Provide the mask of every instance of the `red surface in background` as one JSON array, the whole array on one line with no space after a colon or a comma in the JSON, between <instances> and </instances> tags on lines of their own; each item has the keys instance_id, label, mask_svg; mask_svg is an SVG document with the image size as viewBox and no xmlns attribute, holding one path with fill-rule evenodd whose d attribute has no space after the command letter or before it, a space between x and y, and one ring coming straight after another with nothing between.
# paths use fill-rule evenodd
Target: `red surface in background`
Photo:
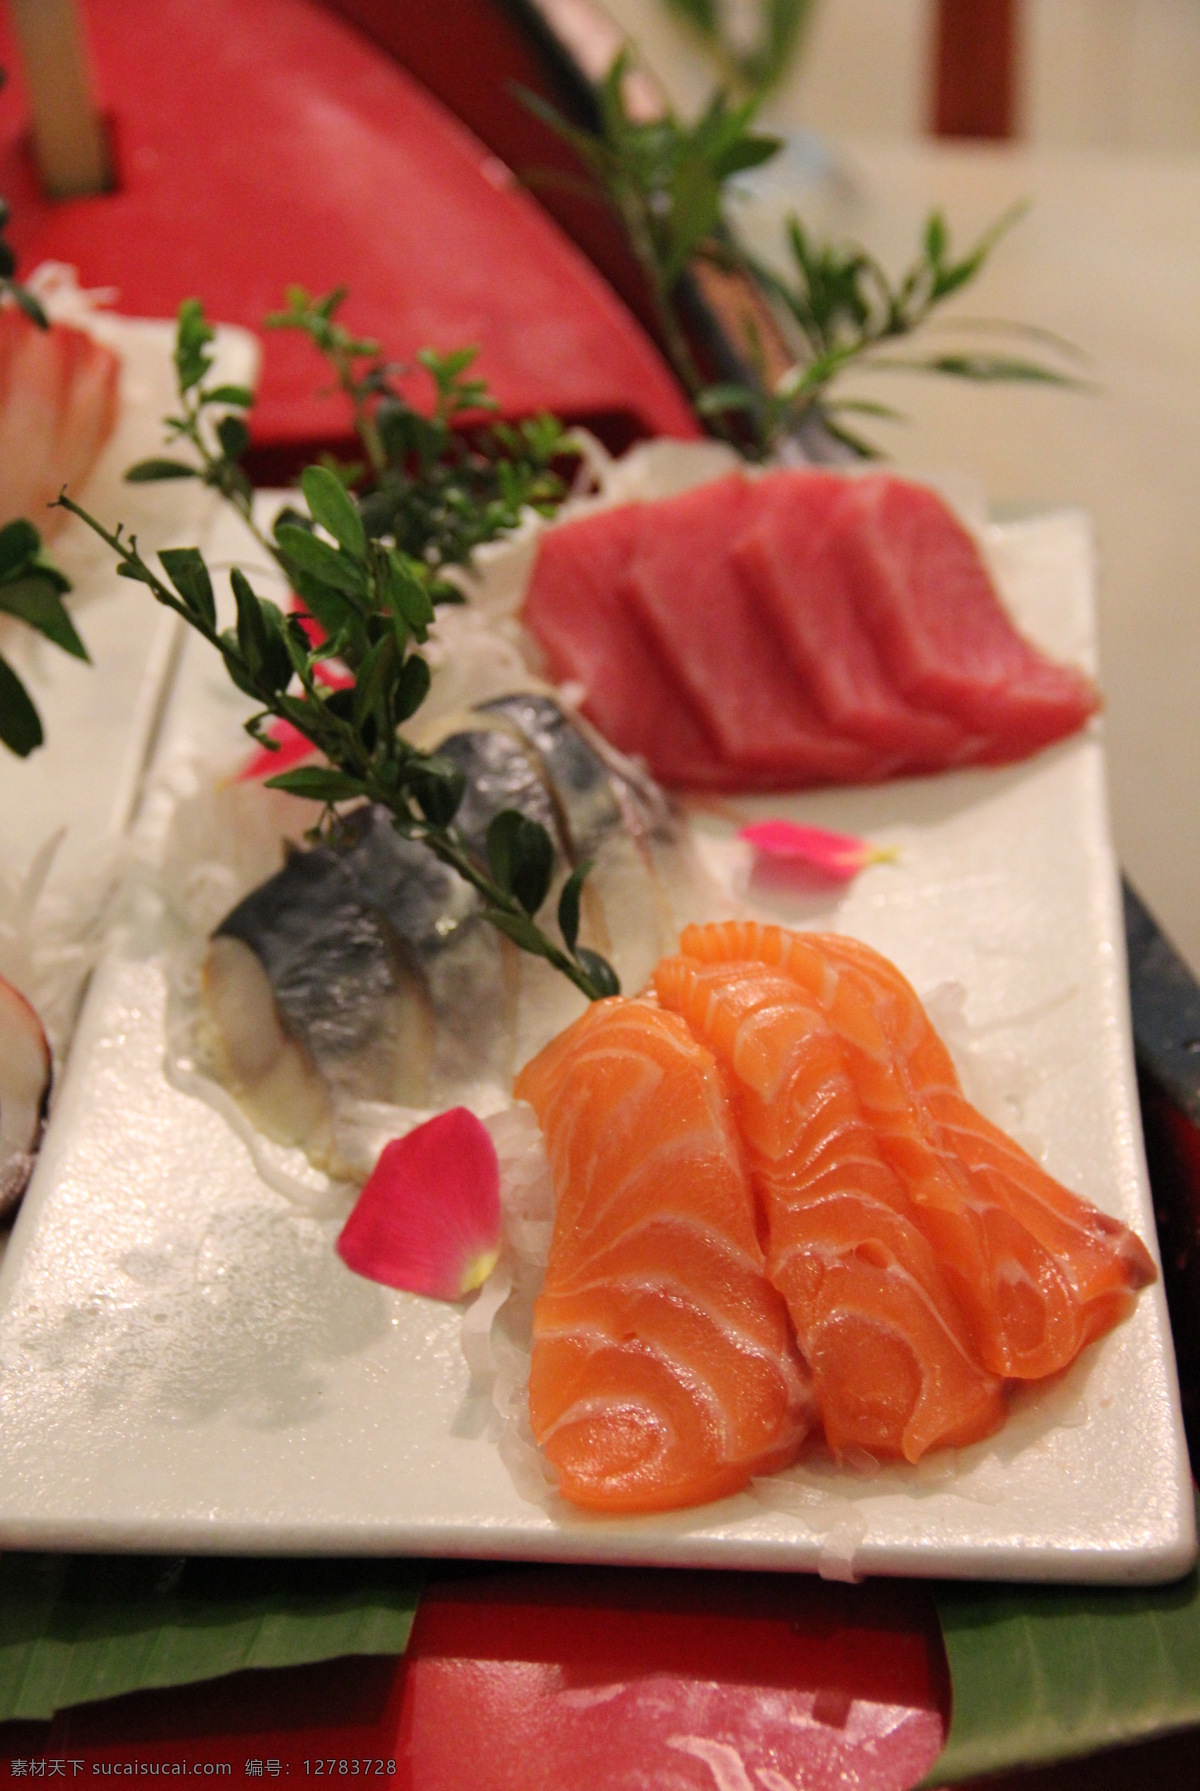
<instances>
[{"instance_id":1,"label":"red surface in background","mask_svg":"<svg viewBox=\"0 0 1200 1791\"><path fill-rule=\"evenodd\" d=\"M343 283L351 288L344 321L403 360L420 347L480 346L479 369L510 416L551 408L571 419L618 417L612 433L698 434L690 412L653 346L595 271L496 159L359 31L310 0L87 0L84 6L101 100L112 119L118 190L98 198L51 203L39 193L26 139L26 110L14 47L0 13L0 61L15 77L0 99L0 188L14 207L10 235L25 272L45 257L73 263L85 285L117 287L123 311L164 316L193 294L220 320L256 326L293 281L319 293ZM312 397L324 371L308 343L291 334L269 336L254 431L258 442L294 443L344 438L347 424L340 400Z\"/></svg>"},{"instance_id":2,"label":"red surface in background","mask_svg":"<svg viewBox=\"0 0 1200 1791\"><path fill-rule=\"evenodd\" d=\"M316 1760L396 1760L396 1774L382 1776L401 1791L806 1791L903 1791L922 1777L942 1746L946 1704L944 1660L928 1595L912 1585L829 1586L808 1576L683 1573L564 1568L471 1569L433 1582L421 1604L406 1661L353 1660L284 1672L247 1673L223 1682L77 1708L47 1724L0 1727L0 1750L11 1759L81 1759L90 1778L93 1766L124 1761L230 1762L235 1783L251 1761L280 1763L280 1778L314 1777Z\"/></svg>"}]
</instances>

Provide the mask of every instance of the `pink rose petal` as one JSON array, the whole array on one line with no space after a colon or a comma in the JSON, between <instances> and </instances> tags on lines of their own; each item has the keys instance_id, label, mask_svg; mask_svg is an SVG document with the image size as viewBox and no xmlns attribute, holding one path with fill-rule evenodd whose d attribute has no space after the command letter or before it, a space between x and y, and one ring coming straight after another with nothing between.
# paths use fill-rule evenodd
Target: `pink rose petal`
<instances>
[{"instance_id":1,"label":"pink rose petal","mask_svg":"<svg viewBox=\"0 0 1200 1791\"><path fill-rule=\"evenodd\" d=\"M869 864L886 860L895 856L889 849L876 847L860 837L777 819L750 824L741 828L738 835L763 856L796 864L817 871L832 881L848 881Z\"/></svg>"},{"instance_id":2,"label":"pink rose petal","mask_svg":"<svg viewBox=\"0 0 1200 1791\"><path fill-rule=\"evenodd\" d=\"M486 1127L464 1107L442 1113L384 1148L337 1241L337 1252L353 1272L386 1285L447 1300L458 1300L483 1283L498 1259L500 1240L499 1168L495 1149Z\"/></svg>"}]
</instances>

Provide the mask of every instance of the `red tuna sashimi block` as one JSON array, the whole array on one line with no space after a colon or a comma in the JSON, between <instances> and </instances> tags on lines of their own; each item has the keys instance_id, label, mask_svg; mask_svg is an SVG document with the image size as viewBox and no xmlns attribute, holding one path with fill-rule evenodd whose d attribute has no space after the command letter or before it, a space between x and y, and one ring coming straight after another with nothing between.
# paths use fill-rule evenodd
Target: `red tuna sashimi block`
<instances>
[{"instance_id":1,"label":"red tuna sashimi block","mask_svg":"<svg viewBox=\"0 0 1200 1791\"><path fill-rule=\"evenodd\" d=\"M913 704L904 696L883 664L871 633L849 593L846 537L859 521L861 510L856 482L836 473L791 471L768 475L757 483L745 526L732 543L731 556L738 575L773 624L791 666L832 728L894 755L905 769L940 768L965 760L978 743L961 721Z\"/></svg>"},{"instance_id":2,"label":"red tuna sashimi block","mask_svg":"<svg viewBox=\"0 0 1200 1791\"><path fill-rule=\"evenodd\" d=\"M1077 730L1098 707L1098 693L1082 672L1047 659L1018 633L1004 610L974 540L941 499L927 488L883 474L854 481L858 525L845 536L854 601L895 683L910 701L956 718L985 739L972 757L993 762L1015 760Z\"/></svg>"},{"instance_id":3,"label":"red tuna sashimi block","mask_svg":"<svg viewBox=\"0 0 1200 1791\"><path fill-rule=\"evenodd\" d=\"M621 588L639 526L641 505L625 505L562 524L544 533L523 608L523 619L545 652L551 676L560 681L577 681L585 690L584 712L608 740L625 752L643 757L664 784L719 785L722 761L687 698L630 606L622 599Z\"/></svg>"},{"instance_id":4,"label":"red tuna sashimi block","mask_svg":"<svg viewBox=\"0 0 1200 1791\"><path fill-rule=\"evenodd\" d=\"M730 785L742 787L863 781L886 775L892 768L891 755L835 731L818 712L787 660L768 614L738 575L730 550L759 502L755 486L736 473L643 508L627 579L628 600L683 685L730 769Z\"/></svg>"}]
</instances>

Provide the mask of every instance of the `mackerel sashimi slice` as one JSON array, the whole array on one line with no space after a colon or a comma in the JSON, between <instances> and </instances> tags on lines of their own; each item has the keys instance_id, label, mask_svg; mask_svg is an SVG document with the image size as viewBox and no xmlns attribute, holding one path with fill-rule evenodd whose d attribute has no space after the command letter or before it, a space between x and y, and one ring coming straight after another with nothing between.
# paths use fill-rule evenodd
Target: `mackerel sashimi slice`
<instances>
[{"instance_id":1,"label":"mackerel sashimi slice","mask_svg":"<svg viewBox=\"0 0 1200 1791\"><path fill-rule=\"evenodd\" d=\"M869 780L889 774L895 760L862 741L836 731L817 710L805 684L794 674L770 616L739 576L730 551L759 503L756 486L736 473L682 494L644 507L625 584L628 600L700 714L732 775L761 787L769 783L805 785Z\"/></svg>"},{"instance_id":2,"label":"mackerel sashimi slice","mask_svg":"<svg viewBox=\"0 0 1200 1791\"><path fill-rule=\"evenodd\" d=\"M932 1446L970 1443L998 1429L1005 1416L1002 1381L981 1364L970 1328L904 1182L882 1148L847 1061L846 1015L824 1013L821 999L784 972L749 957L680 955L658 965L653 984L663 1006L679 1013L730 1073L736 1112L768 1230L767 1273L786 1298L801 1349L814 1374L814 1389L828 1445L839 1455L854 1449L916 1461ZM690 929L684 944L696 953L708 946L713 929Z\"/></svg>"},{"instance_id":3,"label":"mackerel sashimi slice","mask_svg":"<svg viewBox=\"0 0 1200 1791\"><path fill-rule=\"evenodd\" d=\"M543 534L523 609L523 619L544 650L552 677L577 683L584 688L583 711L606 738L623 751L644 758L656 776L668 784L721 784L721 759L682 687L658 651L635 611L625 601L621 590L637 536L642 506L630 503L561 524Z\"/></svg>"},{"instance_id":4,"label":"mackerel sashimi slice","mask_svg":"<svg viewBox=\"0 0 1200 1791\"><path fill-rule=\"evenodd\" d=\"M812 1420L811 1382L792 1339L785 1303L766 1278L753 1198L722 1077L712 1054L679 1019L644 1000L614 999L596 1003L520 1072L515 1093L533 1105L546 1140L556 1191L556 1218L544 1288L535 1307L529 1410L534 1434L558 1472L562 1494L577 1505L612 1511L646 1511L698 1503L725 1495L796 1456Z\"/></svg>"},{"instance_id":5,"label":"mackerel sashimi slice","mask_svg":"<svg viewBox=\"0 0 1200 1791\"><path fill-rule=\"evenodd\" d=\"M885 474L853 481L858 520L845 536L854 603L872 634L885 667L909 701L954 717L985 740L973 757L994 763L1018 759L1079 729L1099 705L1093 684L1077 669L1050 661L1020 635L1004 610L974 540L941 499L929 489Z\"/></svg>"},{"instance_id":6,"label":"mackerel sashimi slice","mask_svg":"<svg viewBox=\"0 0 1200 1791\"><path fill-rule=\"evenodd\" d=\"M910 703L883 665L871 633L859 612L850 581L847 538L862 516L856 482L836 473L789 471L764 476L756 485L744 526L731 544L731 558L736 571L776 631L793 672L832 728L894 756L897 769L945 768L970 756L973 737L962 721Z\"/></svg>"}]
</instances>

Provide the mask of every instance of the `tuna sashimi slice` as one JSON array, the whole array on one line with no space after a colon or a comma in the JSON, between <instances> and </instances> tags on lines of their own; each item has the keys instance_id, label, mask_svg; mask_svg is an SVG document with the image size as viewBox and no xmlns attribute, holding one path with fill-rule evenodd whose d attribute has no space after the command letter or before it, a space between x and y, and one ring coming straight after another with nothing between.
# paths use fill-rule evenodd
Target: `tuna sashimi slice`
<instances>
[{"instance_id":1,"label":"tuna sashimi slice","mask_svg":"<svg viewBox=\"0 0 1200 1791\"><path fill-rule=\"evenodd\" d=\"M736 473L644 508L627 574L625 595L689 696L729 767L746 787L868 781L889 774L896 757L834 730L818 712L790 664L771 620L740 577L731 558L731 546L743 531L754 505L753 485Z\"/></svg>"},{"instance_id":2,"label":"tuna sashimi slice","mask_svg":"<svg viewBox=\"0 0 1200 1791\"><path fill-rule=\"evenodd\" d=\"M881 663L875 644L854 603L845 538L860 514L853 481L840 474L794 470L770 474L756 483L747 521L731 547L732 563L777 632L792 667L831 728L902 758L904 769L941 769L969 757L973 738L961 721L915 705L904 698Z\"/></svg>"},{"instance_id":3,"label":"tuna sashimi slice","mask_svg":"<svg viewBox=\"0 0 1200 1791\"><path fill-rule=\"evenodd\" d=\"M881 1150L847 1067L845 1041L814 998L788 976L750 958L706 963L683 954L660 963L653 979L658 999L710 1045L731 1076L735 1107L768 1230L767 1273L786 1298L801 1350L809 1365L827 1443L839 1455L854 1449L916 1461L931 1447L975 1441L1000 1427L1005 1413L1001 1382L981 1365L971 1332L906 1189Z\"/></svg>"},{"instance_id":4,"label":"tuna sashimi slice","mask_svg":"<svg viewBox=\"0 0 1200 1791\"><path fill-rule=\"evenodd\" d=\"M1002 606L975 541L941 499L929 489L884 474L853 481L858 523L846 536L857 609L871 631L883 663L901 691L913 703L938 709L987 739L975 757L992 763L1017 759L1079 729L1099 705L1092 682L1077 669L1050 661L1018 633Z\"/></svg>"},{"instance_id":5,"label":"tuna sashimi slice","mask_svg":"<svg viewBox=\"0 0 1200 1791\"><path fill-rule=\"evenodd\" d=\"M642 757L659 780L667 784L723 785L720 758L681 686L662 659L636 614L623 599L621 586L638 531L641 506L630 503L562 524L544 533L523 607L522 618L541 646L554 679L579 683L586 692L582 710L608 740L626 753Z\"/></svg>"},{"instance_id":6,"label":"tuna sashimi slice","mask_svg":"<svg viewBox=\"0 0 1200 1791\"><path fill-rule=\"evenodd\" d=\"M792 1339L784 1302L766 1279L754 1204L720 1071L710 1051L693 1039L683 1022L646 1001L617 998L594 1004L520 1073L515 1094L533 1105L545 1136L558 1204L545 1283L535 1308L529 1408L534 1435L559 1473L562 1495L581 1506L610 1511L646 1511L698 1503L725 1495L796 1456L813 1418L809 1378Z\"/></svg>"}]
</instances>

